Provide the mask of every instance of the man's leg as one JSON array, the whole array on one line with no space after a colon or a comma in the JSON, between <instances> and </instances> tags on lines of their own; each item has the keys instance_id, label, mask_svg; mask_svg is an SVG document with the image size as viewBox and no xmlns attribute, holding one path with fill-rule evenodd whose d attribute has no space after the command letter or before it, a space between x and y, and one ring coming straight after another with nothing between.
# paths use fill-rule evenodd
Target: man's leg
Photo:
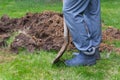
<instances>
[{"instance_id":1,"label":"man's leg","mask_svg":"<svg viewBox=\"0 0 120 80\"><path fill-rule=\"evenodd\" d=\"M99 45L100 41L99 43L100 38L98 41L97 37L95 40L94 38L99 36L96 36L97 34L100 35L99 33L99 29L98 29L93 26L98 25L96 26L97 28L100 23L96 24L93 23L99 22L100 17L98 14L99 13L96 13L99 9L99 7L96 6L100 6L98 4L101 4L98 1L100 0L96 0L96 2L95 2L91 0L64 0L63 10L64 14L64 17L69 30L72 36L73 42L75 45L77 49L81 51L81 54L78 55L74 58L70 60L65 61L66 65L70 66L87 65L91 65L95 64L96 60L95 55L93 53L95 53L96 48L95 47ZM97 7L96 11L94 14L88 11L90 11L89 7L93 6L94 5L91 3L97 4L94 7L96 7ZM98 30L97 33L93 34L95 30ZM98 20L96 20L92 18L99 18ZM93 7L91 9L94 11ZM94 17L90 17L94 15L95 15ZM97 43L94 43L94 39L95 41ZM87 55L85 54L89 54L89 56ZM90 21L93 20L93 22ZM86 14L89 13L91 14ZM94 52L93 51L94 48ZM91 53L92 50L92 54ZM94 28L96 29L93 29Z\"/></svg>"},{"instance_id":2,"label":"man's leg","mask_svg":"<svg viewBox=\"0 0 120 80\"><path fill-rule=\"evenodd\" d=\"M86 29L86 25L84 19L84 13L90 2L90 0L64 0L63 3L63 9L64 19L67 25L73 40L73 42L77 49L81 51L85 51L89 49L91 46L90 36Z\"/></svg>"},{"instance_id":3,"label":"man's leg","mask_svg":"<svg viewBox=\"0 0 120 80\"><path fill-rule=\"evenodd\" d=\"M101 13L100 8L100 0L91 0L90 3L87 8L85 12L85 16L84 14L85 18L84 16L86 22L88 26L88 28L90 32L92 44L92 46L96 47L96 53L95 51L96 57L96 59L100 59L99 47L101 40L101 36L102 38L101 33L101 16L100 11Z\"/></svg>"}]
</instances>

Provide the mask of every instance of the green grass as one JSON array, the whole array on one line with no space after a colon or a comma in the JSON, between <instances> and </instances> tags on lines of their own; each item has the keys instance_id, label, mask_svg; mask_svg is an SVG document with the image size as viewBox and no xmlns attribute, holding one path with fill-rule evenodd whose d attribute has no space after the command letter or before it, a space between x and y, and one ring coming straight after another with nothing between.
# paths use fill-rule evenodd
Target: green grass
<instances>
[{"instance_id":1,"label":"green grass","mask_svg":"<svg viewBox=\"0 0 120 80\"><path fill-rule=\"evenodd\" d=\"M26 51L24 51L19 54L9 54L12 52L10 52L5 49L1 50L0 51L0 80L120 80L120 55L116 54L114 53L116 52L112 52L108 59L107 57L107 53L105 52L101 54L102 58L100 61L97 61L97 64L93 66L87 67L89 66L83 67L84 66L78 67L66 67L62 62L58 64L54 65L51 64L56 55L57 52L55 51L49 51L51 52L43 51L37 51L33 54L31 54ZM59 12L63 11L62 10L62 4L60 3L51 5L50 3L44 4L40 3L40 1L38 0L0 0L0 16L3 16L1 15L6 14L10 16L11 17L20 17L24 16L27 12L41 12L45 10L51 10ZM115 27L120 29L120 23L119 25L120 17L119 19L120 8L119 3L120 5L120 0L101 0L102 4L101 2L102 8L101 7L102 12L102 19L106 25L114 26ZM73 52L67 52L63 55L62 59L68 59L71 57L71 53ZM112 43L116 45L116 47L120 47L120 43L119 41L115 41ZM14 36L13 35L8 41L9 45ZM39 2L34 2L37 1Z\"/></svg>"},{"instance_id":2,"label":"green grass","mask_svg":"<svg viewBox=\"0 0 120 80\"><path fill-rule=\"evenodd\" d=\"M120 14L120 5L119 7L120 1L118 0L100 0L103 2L101 3L102 9L101 7L102 13L102 19L106 25L113 26L120 29L120 24L119 23L120 19L119 15L120 16L119 12Z\"/></svg>"},{"instance_id":3,"label":"green grass","mask_svg":"<svg viewBox=\"0 0 120 80\"><path fill-rule=\"evenodd\" d=\"M49 0L0 0L0 16L4 15L5 14L9 15L11 17L19 17L23 16L28 12L41 12L46 10L50 10L60 12L62 11L62 3L58 1L54 1L54 3L50 2L45 2Z\"/></svg>"},{"instance_id":4,"label":"green grass","mask_svg":"<svg viewBox=\"0 0 120 80\"><path fill-rule=\"evenodd\" d=\"M119 80L120 78L120 71L119 73L120 67L120 61L119 56L115 54L111 55L109 59L108 59L105 57L107 56L102 54L102 60L98 61L96 65L90 67L86 66L88 67L66 67L63 63L55 65L51 65L51 63L55 56L55 52L50 52L42 51L38 53L40 54L27 54L24 52L20 54L16 55L10 54L12 55L6 55L8 56L1 54L0 56L5 58L5 61L9 56L9 58L13 58L14 55L14 59L12 59L6 62L6 61L1 62L0 65L0 80L81 80L79 79L84 80ZM66 56L70 54L68 53L64 55Z\"/></svg>"}]
</instances>

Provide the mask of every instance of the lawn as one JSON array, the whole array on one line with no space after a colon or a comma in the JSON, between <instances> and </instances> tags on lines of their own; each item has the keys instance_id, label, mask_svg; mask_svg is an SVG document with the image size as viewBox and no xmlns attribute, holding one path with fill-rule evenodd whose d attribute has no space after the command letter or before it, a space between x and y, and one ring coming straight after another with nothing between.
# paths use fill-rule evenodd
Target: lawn
<instances>
[{"instance_id":1,"label":"lawn","mask_svg":"<svg viewBox=\"0 0 120 80\"><path fill-rule=\"evenodd\" d=\"M55 3L49 2L48 1L50 0L0 0L0 16L4 15L5 14L6 14L11 17L13 18L18 17L22 17L23 16L28 12L40 12L44 11L49 10L60 12L62 11L62 3L58 0L57 1L53 0L54 2Z\"/></svg>"},{"instance_id":2,"label":"lawn","mask_svg":"<svg viewBox=\"0 0 120 80\"><path fill-rule=\"evenodd\" d=\"M120 54L115 54L115 52L112 52L108 59L107 54L109 54L105 52L101 53L102 59L98 61L96 65L92 66L88 67L90 66L82 67L84 66L78 67L67 67L62 63L61 63L54 65L51 64L53 59L55 58L57 51L37 51L32 54L29 53L25 51L23 51L19 54L10 54L12 53L6 50L8 49L0 49L0 80L120 80ZM50 10L60 12L62 12L62 4L58 2L54 3L54 4L46 2L47 0L44 0L43 1L43 3L39 2L43 0L41 0L0 0L0 16L3 16L1 15L6 14L10 16L11 18L20 17L24 16L27 12L41 12L45 10ZM101 0L102 9L101 7L102 15L102 21L103 21L105 25L112 26L120 29L120 25L119 23L120 19L119 15L120 11L120 5L119 7L120 1L120 0ZM72 51L68 51L63 55L62 59L67 59L71 57L71 55ZM116 47L120 47L120 42L115 42Z\"/></svg>"}]
</instances>

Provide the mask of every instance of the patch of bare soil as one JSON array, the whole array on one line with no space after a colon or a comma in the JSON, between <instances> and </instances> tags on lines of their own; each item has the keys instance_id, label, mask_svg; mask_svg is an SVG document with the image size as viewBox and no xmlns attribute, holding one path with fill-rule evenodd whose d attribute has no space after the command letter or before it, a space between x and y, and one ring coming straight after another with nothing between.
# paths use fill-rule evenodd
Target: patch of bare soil
<instances>
[{"instance_id":1,"label":"patch of bare soil","mask_svg":"<svg viewBox=\"0 0 120 80\"><path fill-rule=\"evenodd\" d=\"M10 19L8 16L4 15L0 20L0 46L5 44L6 38L8 38L13 35L10 33L14 32L18 32L18 34L15 38L13 42L11 43L10 50L14 51L14 52L18 53L20 47L21 48L26 48L29 52L33 52L36 49L41 50L39 49L49 50L53 49L55 50L59 50L61 47L64 41L63 40L63 15L58 13L52 12L44 12L42 13L28 13L23 17L22 18L18 18ZM110 44L111 45L107 44L106 45L106 41L110 41L112 43L113 40L120 40L120 30L113 28L109 28L104 31L103 30L103 35L102 42L100 47L100 51L110 51L114 50L118 51L120 49L114 49L114 45ZM73 44L71 39L69 44L68 49L75 49L74 45Z\"/></svg>"},{"instance_id":2,"label":"patch of bare soil","mask_svg":"<svg viewBox=\"0 0 120 80\"><path fill-rule=\"evenodd\" d=\"M108 27L107 29L102 32L102 42L100 46L100 51L108 51L109 52L114 51L118 53L120 53L120 50L119 52L120 48L116 48L114 44L112 44L116 41L120 41L120 30L112 27Z\"/></svg>"},{"instance_id":3,"label":"patch of bare soil","mask_svg":"<svg viewBox=\"0 0 120 80\"><path fill-rule=\"evenodd\" d=\"M9 54L13 52L10 52L8 48L0 48L0 64L3 63L7 62L7 63L16 59L16 54L11 54L13 55Z\"/></svg>"}]
</instances>

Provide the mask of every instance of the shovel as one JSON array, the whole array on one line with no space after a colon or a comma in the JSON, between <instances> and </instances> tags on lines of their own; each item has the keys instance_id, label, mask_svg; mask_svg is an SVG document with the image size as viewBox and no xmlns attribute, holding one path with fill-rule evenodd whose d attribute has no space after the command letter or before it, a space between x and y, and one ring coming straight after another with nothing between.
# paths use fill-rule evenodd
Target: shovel
<instances>
[{"instance_id":1,"label":"shovel","mask_svg":"<svg viewBox=\"0 0 120 80\"><path fill-rule=\"evenodd\" d=\"M66 25L65 20L64 22L64 42L61 48L56 57L53 61L53 64L57 63L60 59L64 53L67 48L69 41L69 31Z\"/></svg>"}]
</instances>

